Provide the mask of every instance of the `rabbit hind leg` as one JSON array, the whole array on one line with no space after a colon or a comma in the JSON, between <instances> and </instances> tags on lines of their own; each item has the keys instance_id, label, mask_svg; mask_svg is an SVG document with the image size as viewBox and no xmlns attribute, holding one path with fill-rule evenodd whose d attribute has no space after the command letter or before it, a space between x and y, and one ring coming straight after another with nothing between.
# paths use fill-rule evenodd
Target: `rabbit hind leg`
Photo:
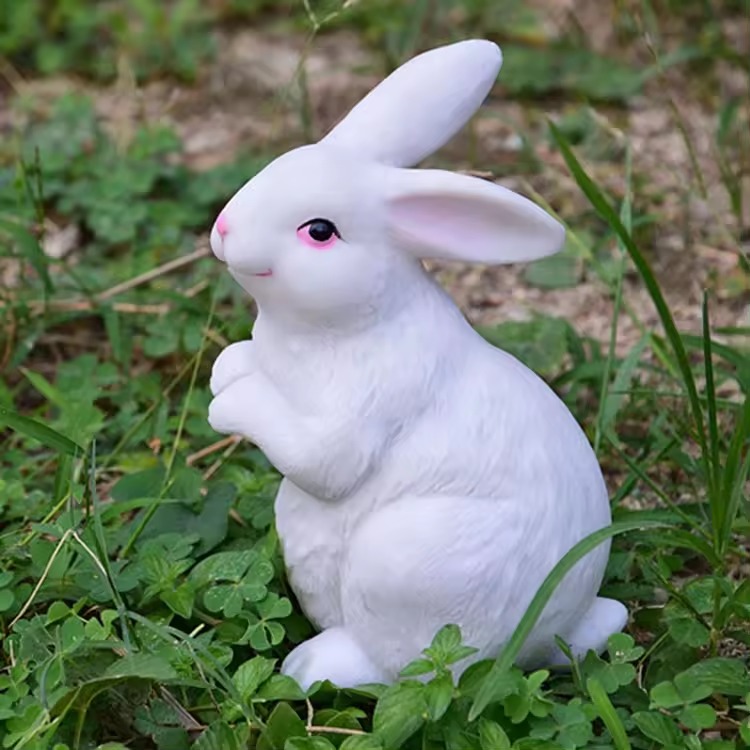
<instances>
[{"instance_id":1,"label":"rabbit hind leg","mask_svg":"<svg viewBox=\"0 0 750 750\"><path fill-rule=\"evenodd\" d=\"M455 666L462 671L475 659L493 658L512 633L538 587L559 557L577 540L561 538L560 530L573 526L568 516L551 504L547 513L539 513L534 504L504 500L443 496L406 497L370 515L351 538L342 572L342 604L344 624L392 680L409 661L417 658L443 625L458 624L465 643L478 649L477 653ZM577 612L586 612L594 599L606 561L606 550L596 550L574 576L570 576L559 586L551 615L539 622L525 649L526 658L549 655L554 646L553 633L568 631Z\"/></svg>"}]
</instances>

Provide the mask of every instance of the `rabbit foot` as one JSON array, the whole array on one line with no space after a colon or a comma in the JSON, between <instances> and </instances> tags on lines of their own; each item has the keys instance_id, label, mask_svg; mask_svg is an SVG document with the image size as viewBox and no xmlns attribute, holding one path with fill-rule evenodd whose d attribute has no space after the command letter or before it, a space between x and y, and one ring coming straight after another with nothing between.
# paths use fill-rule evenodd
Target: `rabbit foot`
<instances>
[{"instance_id":1,"label":"rabbit foot","mask_svg":"<svg viewBox=\"0 0 750 750\"><path fill-rule=\"evenodd\" d=\"M340 688L350 688L369 683L386 683L391 682L382 670L375 665L350 634L343 628L333 627L306 641L299 645L287 656L282 665L281 672L295 679L305 692L316 681L328 680Z\"/></svg>"},{"instance_id":2,"label":"rabbit foot","mask_svg":"<svg viewBox=\"0 0 750 750\"><path fill-rule=\"evenodd\" d=\"M253 351L254 343L249 339L231 344L222 351L214 362L210 382L211 393L216 396L237 380L253 372L255 368Z\"/></svg>"},{"instance_id":3,"label":"rabbit foot","mask_svg":"<svg viewBox=\"0 0 750 750\"><path fill-rule=\"evenodd\" d=\"M601 597L597 597L571 633L564 639L568 644L573 655L576 660L583 659L590 649L600 655L607 647L607 643L610 636L621 631L627 623L628 613L624 605L618 601ZM556 646L552 654L550 667L570 667L570 659Z\"/></svg>"}]
</instances>

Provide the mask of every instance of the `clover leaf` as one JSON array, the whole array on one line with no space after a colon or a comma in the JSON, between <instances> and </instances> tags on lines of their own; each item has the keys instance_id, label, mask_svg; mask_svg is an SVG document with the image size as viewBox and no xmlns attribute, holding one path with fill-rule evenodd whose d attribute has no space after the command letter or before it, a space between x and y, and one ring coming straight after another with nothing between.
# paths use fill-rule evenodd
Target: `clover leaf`
<instances>
[{"instance_id":1,"label":"clover leaf","mask_svg":"<svg viewBox=\"0 0 750 750\"><path fill-rule=\"evenodd\" d=\"M241 578L213 586L206 591L203 598L205 605L209 611L216 612L222 611L226 618L232 618L237 616L248 602L258 602L264 599L267 593L266 585L273 577L274 570L271 562L264 558L258 556Z\"/></svg>"},{"instance_id":2,"label":"clover leaf","mask_svg":"<svg viewBox=\"0 0 750 750\"><path fill-rule=\"evenodd\" d=\"M282 641L285 631L283 625L275 621L289 616L292 612L291 602L286 598L269 592L266 598L256 604L257 615L249 612L246 616L248 624L246 631L239 642L244 643L249 643L255 650L260 651L266 650Z\"/></svg>"},{"instance_id":3,"label":"clover leaf","mask_svg":"<svg viewBox=\"0 0 750 750\"><path fill-rule=\"evenodd\" d=\"M607 693L615 693L619 687L630 684L636 678L636 670L632 662L640 658L644 652L643 648L635 645L634 639L630 635L623 633L617 633L609 637L608 644L608 650L609 661L605 661L593 652L589 652L582 663L582 670L587 676L596 678Z\"/></svg>"}]
</instances>

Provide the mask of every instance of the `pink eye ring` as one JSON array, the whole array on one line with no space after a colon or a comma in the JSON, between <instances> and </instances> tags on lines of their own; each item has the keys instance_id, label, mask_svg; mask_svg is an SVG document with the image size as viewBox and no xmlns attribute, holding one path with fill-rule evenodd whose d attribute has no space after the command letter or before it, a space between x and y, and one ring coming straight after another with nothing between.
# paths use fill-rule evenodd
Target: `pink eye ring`
<instances>
[{"instance_id":1,"label":"pink eye ring","mask_svg":"<svg viewBox=\"0 0 750 750\"><path fill-rule=\"evenodd\" d=\"M326 219L320 218L310 220L297 229L297 235L304 244L315 249L329 249L341 236L334 223Z\"/></svg>"}]
</instances>

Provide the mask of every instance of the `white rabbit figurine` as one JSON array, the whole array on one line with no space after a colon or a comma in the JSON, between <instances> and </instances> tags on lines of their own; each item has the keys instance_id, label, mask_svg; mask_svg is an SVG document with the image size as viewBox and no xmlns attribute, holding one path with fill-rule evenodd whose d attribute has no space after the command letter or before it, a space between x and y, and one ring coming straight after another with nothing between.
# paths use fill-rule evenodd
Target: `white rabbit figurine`
<instances>
[{"instance_id":1,"label":"white rabbit figurine","mask_svg":"<svg viewBox=\"0 0 750 750\"><path fill-rule=\"evenodd\" d=\"M451 259L489 264L535 260L560 250L565 229L534 203L491 182L441 170L409 169L452 137L478 109L494 83L503 60L499 48L489 41L471 40L431 50L410 60L377 86L322 141L283 154L244 185L227 204L211 230L211 248L239 284L256 300L259 312L251 340L231 344L217 357L211 379L210 425L220 433L239 433L257 445L284 477L275 503L276 521L291 584L307 617L323 632L293 649L281 667L304 687L326 678L343 688L371 682L393 682L445 624L459 625L466 643L479 650L456 668L499 653L549 570L579 539L611 522L608 495L597 460L582 430L551 388L515 358L485 342L423 268L421 258ZM622 603L597 597L610 547L604 543L580 562L556 590L519 657L519 666L562 665L568 662L553 640L556 633L568 642L576 656L605 648L608 636L624 627L628 615Z\"/></svg>"}]
</instances>

